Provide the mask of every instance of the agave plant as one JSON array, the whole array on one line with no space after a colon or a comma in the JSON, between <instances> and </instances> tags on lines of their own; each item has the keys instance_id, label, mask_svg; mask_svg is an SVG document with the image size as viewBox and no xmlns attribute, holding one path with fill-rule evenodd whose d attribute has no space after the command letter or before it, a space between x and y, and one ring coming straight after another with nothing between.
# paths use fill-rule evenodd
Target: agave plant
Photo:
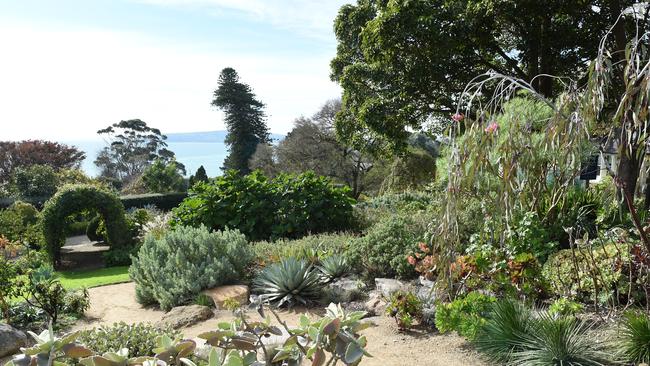
<instances>
[{"instance_id":1,"label":"agave plant","mask_svg":"<svg viewBox=\"0 0 650 366\"><path fill-rule=\"evenodd\" d=\"M323 285L318 271L315 271L312 266L305 261L301 260L299 261L294 258L287 258L264 269L253 281L253 290L261 294L261 300L270 302L279 307L285 305L291 306L299 303L300 304L306 305L320 298Z\"/></svg>"},{"instance_id":2,"label":"agave plant","mask_svg":"<svg viewBox=\"0 0 650 366\"><path fill-rule=\"evenodd\" d=\"M629 312L624 315L621 325L617 347L620 351L622 359L627 362L631 362L635 364L646 364L650 362L650 319L647 315L642 313Z\"/></svg>"},{"instance_id":3,"label":"agave plant","mask_svg":"<svg viewBox=\"0 0 650 366\"><path fill-rule=\"evenodd\" d=\"M347 275L350 271L350 267L347 260L344 256L340 255L332 255L321 260L318 270L322 273L323 278L328 282Z\"/></svg>"}]
</instances>

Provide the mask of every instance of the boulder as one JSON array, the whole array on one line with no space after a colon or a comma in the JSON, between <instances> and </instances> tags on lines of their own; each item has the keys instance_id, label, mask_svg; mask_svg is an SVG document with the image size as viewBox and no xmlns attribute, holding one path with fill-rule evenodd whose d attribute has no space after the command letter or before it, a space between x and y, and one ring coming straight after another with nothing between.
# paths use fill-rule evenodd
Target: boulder
<instances>
[{"instance_id":1,"label":"boulder","mask_svg":"<svg viewBox=\"0 0 650 366\"><path fill-rule=\"evenodd\" d=\"M366 286L362 282L357 279L353 278L342 278L336 280L332 282L327 285L327 290L333 295L334 299L331 300L334 302L348 302L353 301L361 297L362 293Z\"/></svg>"},{"instance_id":2,"label":"boulder","mask_svg":"<svg viewBox=\"0 0 650 366\"><path fill-rule=\"evenodd\" d=\"M0 357L3 357L15 354L20 352L20 348L28 346L28 339L24 332L18 330L7 324L0 323Z\"/></svg>"},{"instance_id":3,"label":"boulder","mask_svg":"<svg viewBox=\"0 0 650 366\"><path fill-rule=\"evenodd\" d=\"M224 302L228 299L233 299L237 301L240 305L247 305L249 298L249 290L248 286L244 285L229 285L225 286L221 286L210 289L203 291L204 294L211 297L217 309L222 309Z\"/></svg>"},{"instance_id":4,"label":"boulder","mask_svg":"<svg viewBox=\"0 0 650 366\"><path fill-rule=\"evenodd\" d=\"M369 316L382 315L385 311L387 303L382 296L378 291L371 291L369 294L369 299L365 302L364 307Z\"/></svg>"},{"instance_id":5,"label":"boulder","mask_svg":"<svg viewBox=\"0 0 650 366\"><path fill-rule=\"evenodd\" d=\"M210 307L199 305L190 305L186 306L180 306L172 309L162 317L162 319L157 323L161 326L169 326L175 329L195 324L201 321L206 320L212 317L213 313Z\"/></svg>"},{"instance_id":6,"label":"boulder","mask_svg":"<svg viewBox=\"0 0 650 366\"><path fill-rule=\"evenodd\" d=\"M394 292L402 290L403 291L410 291L412 288L412 286L406 283L396 279L382 278L375 278L375 282L376 288L384 297L389 298Z\"/></svg>"}]
</instances>

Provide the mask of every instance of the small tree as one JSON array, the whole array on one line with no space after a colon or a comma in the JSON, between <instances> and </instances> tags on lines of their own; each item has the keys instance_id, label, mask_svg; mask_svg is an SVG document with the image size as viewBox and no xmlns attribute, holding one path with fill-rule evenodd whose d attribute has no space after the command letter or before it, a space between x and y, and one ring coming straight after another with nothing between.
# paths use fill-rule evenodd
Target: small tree
<instances>
[{"instance_id":1,"label":"small tree","mask_svg":"<svg viewBox=\"0 0 650 366\"><path fill-rule=\"evenodd\" d=\"M189 178L189 186L190 188L195 184L199 182L204 182L208 183L209 179L206 172L202 164L197 170L196 173Z\"/></svg>"},{"instance_id":2,"label":"small tree","mask_svg":"<svg viewBox=\"0 0 650 366\"><path fill-rule=\"evenodd\" d=\"M175 161L165 164L162 160L158 159L151 166L147 167L142 176L142 180L147 191L153 193L158 193L181 192L186 190L186 185L183 176L180 174L178 166Z\"/></svg>"}]
</instances>

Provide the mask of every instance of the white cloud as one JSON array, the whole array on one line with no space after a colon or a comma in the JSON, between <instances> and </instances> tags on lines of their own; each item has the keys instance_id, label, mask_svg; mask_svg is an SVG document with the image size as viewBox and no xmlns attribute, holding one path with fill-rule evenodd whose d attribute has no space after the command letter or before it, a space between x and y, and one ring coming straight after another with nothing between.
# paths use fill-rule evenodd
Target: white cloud
<instances>
[{"instance_id":1,"label":"white cloud","mask_svg":"<svg viewBox=\"0 0 650 366\"><path fill-rule=\"evenodd\" d=\"M328 79L330 55L307 55L289 60L279 55L238 55L215 49L203 51L189 45L173 44L139 34L92 29L58 30L36 28L32 26L4 24L0 26L0 111L0 139L39 138L66 140L94 137L96 130L121 119L140 118L165 132L199 131L223 129L222 116L210 106L212 92L216 86L219 72L225 66L235 67L244 81L251 85L260 99L267 104L269 128L274 132L287 133L295 117L314 113L325 100L339 95L339 88Z\"/></svg>"},{"instance_id":2,"label":"white cloud","mask_svg":"<svg viewBox=\"0 0 650 366\"><path fill-rule=\"evenodd\" d=\"M248 15L259 21L270 23L277 27L298 31L303 34L333 41L333 21L342 5L353 2L350 0L135 0L144 3L167 6L203 7L218 12L225 9L239 11Z\"/></svg>"}]
</instances>

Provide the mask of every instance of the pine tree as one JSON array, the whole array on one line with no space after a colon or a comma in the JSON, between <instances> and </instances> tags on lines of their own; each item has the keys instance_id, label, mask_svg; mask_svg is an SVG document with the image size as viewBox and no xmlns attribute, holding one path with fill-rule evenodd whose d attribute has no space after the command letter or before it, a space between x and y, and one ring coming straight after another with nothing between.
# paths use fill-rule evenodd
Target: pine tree
<instances>
[{"instance_id":1,"label":"pine tree","mask_svg":"<svg viewBox=\"0 0 650 366\"><path fill-rule=\"evenodd\" d=\"M228 132L225 141L229 148L229 154L225 160L222 169L226 170L233 169L238 171L242 174L247 174L251 171L249 167L249 160L254 153L258 144L270 142L268 128L265 123L264 104L257 99L250 86L241 82L237 73L233 68L226 68L221 71L217 88L214 93L212 104L225 113L225 121Z\"/></svg>"}]
</instances>

